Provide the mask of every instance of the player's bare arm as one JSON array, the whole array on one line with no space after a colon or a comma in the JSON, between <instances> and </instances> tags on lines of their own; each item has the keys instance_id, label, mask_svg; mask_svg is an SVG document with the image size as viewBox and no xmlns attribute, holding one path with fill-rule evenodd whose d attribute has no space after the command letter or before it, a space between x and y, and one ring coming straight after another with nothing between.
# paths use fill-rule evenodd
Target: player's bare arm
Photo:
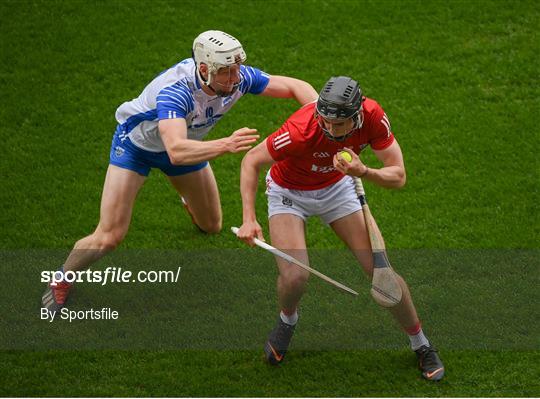
<instances>
[{"instance_id":1,"label":"player's bare arm","mask_svg":"<svg viewBox=\"0 0 540 399\"><path fill-rule=\"evenodd\" d=\"M191 140L187 138L187 127L185 119L181 118L175 119L167 119L159 121L159 129L160 135L172 164L177 165L185 165L196 164L200 162L213 159L226 153L235 153L249 150L259 137L256 129L252 129L245 127L237 130L230 136L216 140L204 141Z\"/></svg>"},{"instance_id":2,"label":"player's bare arm","mask_svg":"<svg viewBox=\"0 0 540 399\"><path fill-rule=\"evenodd\" d=\"M351 155L353 161L349 162L337 153L334 157L334 167L341 172L348 175L368 180L380 186L387 188L399 188L403 187L406 181L406 176L402 152L396 139L388 148L382 150L374 150L375 155L383 164L383 168L374 168L366 166L362 161L358 155L348 148L343 149Z\"/></svg>"},{"instance_id":3,"label":"player's bare arm","mask_svg":"<svg viewBox=\"0 0 540 399\"><path fill-rule=\"evenodd\" d=\"M260 95L278 98L294 98L302 105L315 101L318 97L318 94L310 84L301 80L289 77L275 75L271 75L267 87Z\"/></svg>"},{"instance_id":4,"label":"player's bare arm","mask_svg":"<svg viewBox=\"0 0 540 399\"><path fill-rule=\"evenodd\" d=\"M254 246L253 238L257 238L264 241L261 227L256 219L255 202L257 188L260 171L263 166L272 164L274 161L267 149L266 142L263 141L247 153L243 159L241 167L241 177L240 186L243 208L243 223L238 232L238 237L248 244Z\"/></svg>"}]
</instances>

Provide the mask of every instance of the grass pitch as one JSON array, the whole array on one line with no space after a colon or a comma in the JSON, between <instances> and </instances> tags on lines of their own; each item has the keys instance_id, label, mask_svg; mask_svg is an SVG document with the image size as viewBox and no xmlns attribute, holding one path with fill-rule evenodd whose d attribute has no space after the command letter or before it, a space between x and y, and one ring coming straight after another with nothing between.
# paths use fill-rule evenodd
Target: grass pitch
<instances>
[{"instance_id":1,"label":"grass pitch","mask_svg":"<svg viewBox=\"0 0 540 399\"><path fill-rule=\"evenodd\" d=\"M538 130L535 116L539 107L538 48L539 5L532 1L500 2L315 2L164 2L3 1L0 6L0 132L3 151L0 160L2 187L0 194L1 249L67 249L95 227L111 138L115 127L114 112L119 104L138 95L144 86L162 70L189 56L192 39L204 29L222 29L240 38L248 54L248 63L271 73L293 76L310 81L318 90L331 75L351 75L359 81L366 95L377 100L387 113L404 154L408 176L407 187L397 192L366 185L371 206L390 248L461 250L532 249L531 271L538 270L539 198ZM428 396L540 396L540 390L535 373L539 359L538 345L530 349L470 349L440 348L448 375L439 385L421 381L409 350L292 351L285 366L273 370L262 363L259 350L229 351L212 350L144 351L131 350L93 351L3 351L0 366L0 394L4 396ZM176 195L160 172L153 171L138 197L129 234L119 250L142 249L198 250L242 247L228 231L209 237L197 233L180 206ZM214 129L209 138L223 137L242 126L256 127L264 137L274 131L298 106L292 101L250 97L241 100ZM238 176L241 155L221 157L212 163L220 187L226 228L242 221ZM308 223L308 247L343 250L343 246L319 221ZM429 291L433 312L448 305L436 281L414 289ZM471 286L479 295L497 295L500 280L493 276L493 281ZM514 295L538 304L534 289L517 284ZM257 208L260 221L267 232L266 202L260 189ZM421 279L427 266L401 271L412 281ZM520 325L527 320L520 318L506 338L520 344ZM29 292L39 277L26 275ZM274 295L274 280L268 280L266 295ZM426 326L433 339L437 340L437 325ZM315 312L317 292L308 292ZM469 336L456 322L456 335ZM368 165L377 165L373 155L366 155ZM450 272L440 278L452 279Z\"/></svg>"}]
</instances>

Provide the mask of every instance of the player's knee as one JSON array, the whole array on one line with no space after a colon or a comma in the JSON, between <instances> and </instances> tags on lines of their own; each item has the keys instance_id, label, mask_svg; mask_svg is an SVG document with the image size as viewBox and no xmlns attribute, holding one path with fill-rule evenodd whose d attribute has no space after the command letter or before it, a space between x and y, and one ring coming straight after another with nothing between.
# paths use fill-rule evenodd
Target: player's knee
<instances>
[{"instance_id":1,"label":"player's knee","mask_svg":"<svg viewBox=\"0 0 540 399\"><path fill-rule=\"evenodd\" d=\"M309 277L309 273L303 273L303 271L295 271L287 274L284 279L287 287L291 290L295 291L303 289L307 282Z\"/></svg>"},{"instance_id":2,"label":"player's knee","mask_svg":"<svg viewBox=\"0 0 540 399\"><path fill-rule=\"evenodd\" d=\"M216 218L207 221L198 226L206 233L209 234L215 234L219 233L222 229L222 222L221 218Z\"/></svg>"},{"instance_id":3,"label":"player's knee","mask_svg":"<svg viewBox=\"0 0 540 399\"><path fill-rule=\"evenodd\" d=\"M123 240L125 236L125 232L120 230L113 230L108 232L102 232L98 233L97 241L97 245L100 250L105 251L111 251L117 248Z\"/></svg>"}]
</instances>

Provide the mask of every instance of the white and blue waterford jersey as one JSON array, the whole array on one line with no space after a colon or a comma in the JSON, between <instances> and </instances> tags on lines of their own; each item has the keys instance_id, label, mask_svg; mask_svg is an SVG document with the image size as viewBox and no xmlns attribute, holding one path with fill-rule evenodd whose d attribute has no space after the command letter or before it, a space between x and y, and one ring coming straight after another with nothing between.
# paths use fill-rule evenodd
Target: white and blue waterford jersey
<instances>
[{"instance_id":1,"label":"white and blue waterford jersey","mask_svg":"<svg viewBox=\"0 0 540 399\"><path fill-rule=\"evenodd\" d=\"M179 63L162 73L146 86L140 96L128 102L123 103L116 111L116 118L120 126L116 129L122 142L128 137L136 146L148 151L157 152L164 152L165 148L158 132L158 121L164 119L185 118L188 128L188 139L202 140L226 112L246 93L259 94L264 91L269 81L269 75L256 68L240 65L241 81L239 89L229 97L210 96L203 92L196 76L196 67L193 59L189 58Z\"/></svg>"}]
</instances>

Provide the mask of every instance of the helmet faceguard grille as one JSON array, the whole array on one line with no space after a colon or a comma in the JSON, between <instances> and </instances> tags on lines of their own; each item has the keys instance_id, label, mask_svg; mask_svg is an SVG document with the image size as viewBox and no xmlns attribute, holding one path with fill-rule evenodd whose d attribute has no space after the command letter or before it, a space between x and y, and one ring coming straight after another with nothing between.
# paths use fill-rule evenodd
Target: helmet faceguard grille
<instances>
[{"instance_id":1,"label":"helmet faceguard grille","mask_svg":"<svg viewBox=\"0 0 540 399\"><path fill-rule=\"evenodd\" d=\"M362 103L363 101L362 90L356 81L348 77L341 76L339 77L333 77L328 81L320 92L316 107L316 113L325 119L330 121L335 120L345 120L353 117L353 127L349 132L342 136L335 136L327 129L319 118L319 123L324 133L329 139L337 141L345 141L353 132L353 131L362 127L363 121Z\"/></svg>"}]
</instances>

